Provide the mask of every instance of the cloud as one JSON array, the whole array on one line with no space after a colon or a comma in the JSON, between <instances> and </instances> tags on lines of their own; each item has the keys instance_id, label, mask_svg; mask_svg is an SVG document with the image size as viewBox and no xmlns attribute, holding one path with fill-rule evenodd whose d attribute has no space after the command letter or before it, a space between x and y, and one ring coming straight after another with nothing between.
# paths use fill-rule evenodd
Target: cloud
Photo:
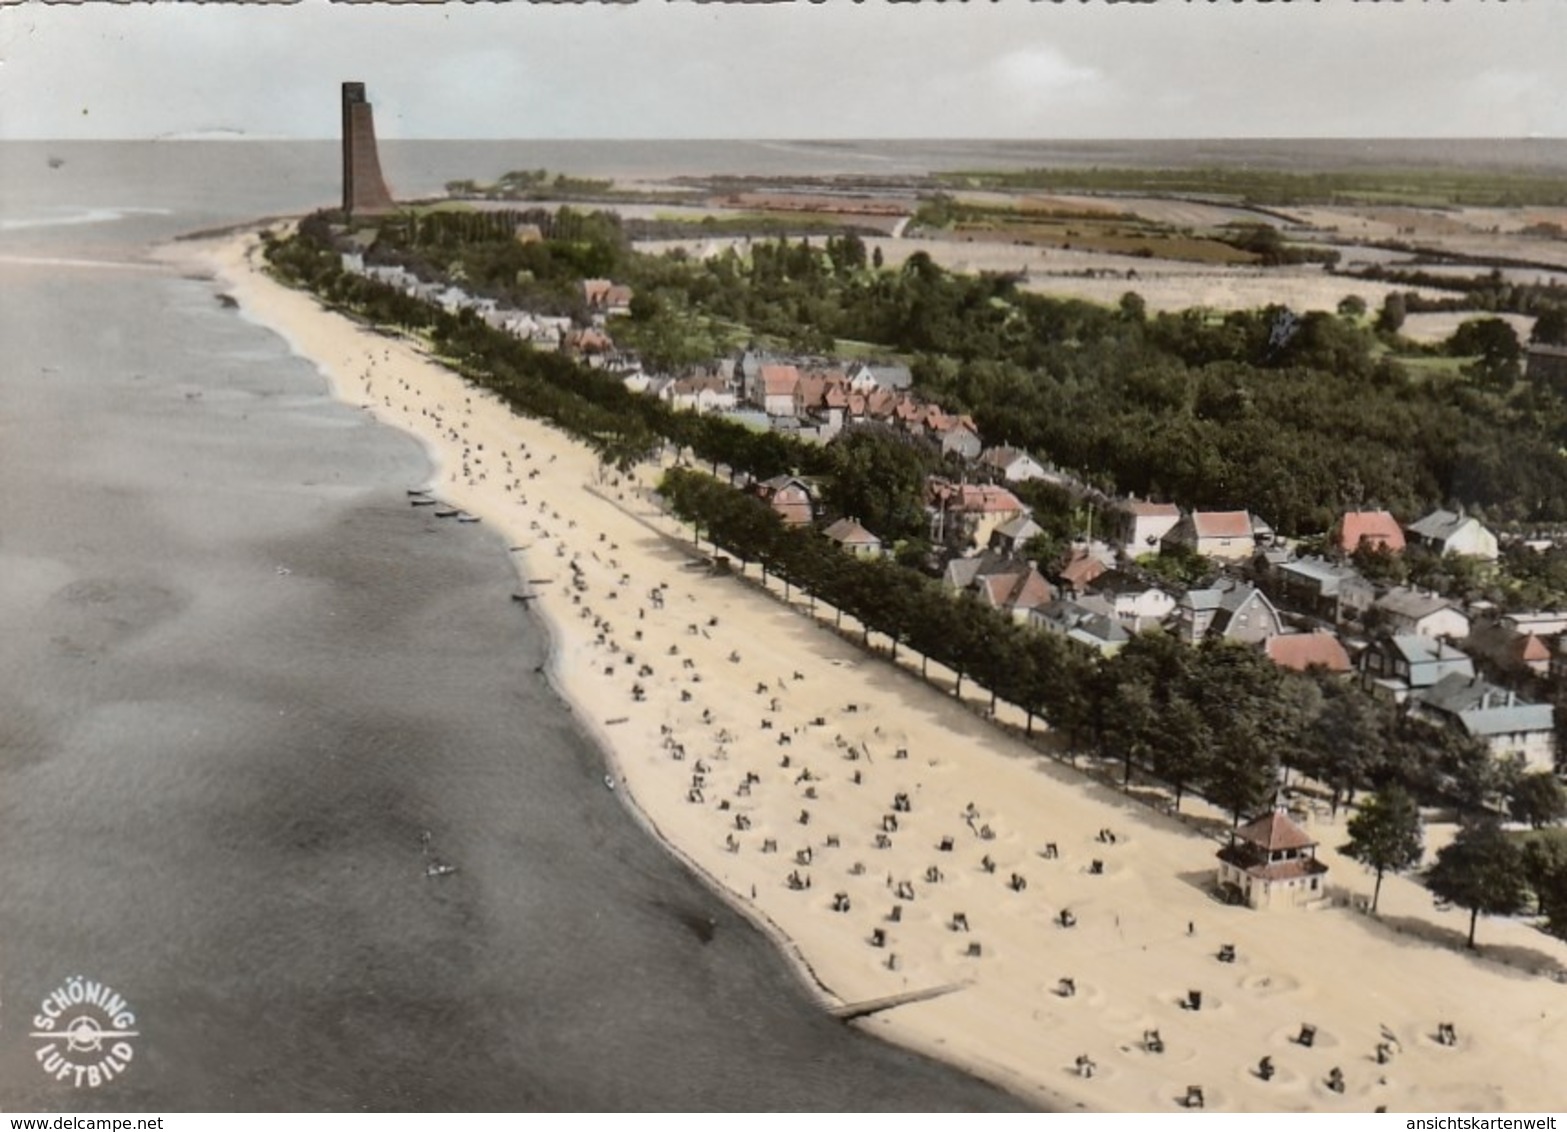
<instances>
[{"instance_id":1,"label":"cloud","mask_svg":"<svg viewBox=\"0 0 1567 1132\"><path fill-rule=\"evenodd\" d=\"M1103 76L1096 67L1073 62L1051 46L1036 46L1010 52L998 58L993 68L994 75L1007 94L1020 97L1044 97L1057 98L1065 96L1085 97L1096 92L1103 82Z\"/></svg>"}]
</instances>

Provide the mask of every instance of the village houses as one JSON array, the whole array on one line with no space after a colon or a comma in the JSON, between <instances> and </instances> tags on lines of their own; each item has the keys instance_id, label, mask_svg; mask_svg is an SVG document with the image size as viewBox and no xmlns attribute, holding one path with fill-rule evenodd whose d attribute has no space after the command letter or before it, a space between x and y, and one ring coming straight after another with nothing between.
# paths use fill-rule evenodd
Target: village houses
<instances>
[{"instance_id":1,"label":"village houses","mask_svg":"<svg viewBox=\"0 0 1567 1132\"><path fill-rule=\"evenodd\" d=\"M1484 743L1494 758L1520 758L1526 771L1556 771L1554 713L1551 705L1525 702L1514 693L1473 676L1451 673L1427 688L1410 695L1409 706L1410 715L1447 726Z\"/></svg>"}]
</instances>

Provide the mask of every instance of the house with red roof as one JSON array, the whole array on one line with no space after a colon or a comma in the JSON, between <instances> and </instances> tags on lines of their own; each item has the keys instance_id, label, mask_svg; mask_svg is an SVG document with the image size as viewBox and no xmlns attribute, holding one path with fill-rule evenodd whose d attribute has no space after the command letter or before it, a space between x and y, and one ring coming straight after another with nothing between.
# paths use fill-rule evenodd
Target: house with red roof
<instances>
[{"instance_id":1,"label":"house with red roof","mask_svg":"<svg viewBox=\"0 0 1567 1132\"><path fill-rule=\"evenodd\" d=\"M988 545L991 536L998 527L1028 513L1027 507L1008 489L994 484L956 484L938 477L931 477L926 488L927 506L931 513L933 535L938 541L958 530L976 545Z\"/></svg>"},{"instance_id":2,"label":"house with red roof","mask_svg":"<svg viewBox=\"0 0 1567 1132\"><path fill-rule=\"evenodd\" d=\"M974 592L982 604L1007 612L1020 621L1026 621L1032 611L1042 608L1056 599L1056 592L1034 565L988 551L971 557L954 559L948 563L944 575L944 582L950 589Z\"/></svg>"},{"instance_id":3,"label":"house with red roof","mask_svg":"<svg viewBox=\"0 0 1567 1132\"><path fill-rule=\"evenodd\" d=\"M1348 653L1335 634L1328 632L1278 634L1263 641L1263 653L1278 666L1292 671L1305 672L1316 669L1335 674L1348 674L1352 669Z\"/></svg>"},{"instance_id":4,"label":"house with red roof","mask_svg":"<svg viewBox=\"0 0 1567 1132\"><path fill-rule=\"evenodd\" d=\"M795 415L795 395L802 376L796 366L788 364L763 364L760 369L759 382L762 399L762 407L769 416L781 417Z\"/></svg>"},{"instance_id":5,"label":"house with red roof","mask_svg":"<svg viewBox=\"0 0 1567 1132\"><path fill-rule=\"evenodd\" d=\"M1229 561L1241 561L1251 558L1257 549L1256 522L1247 511L1195 511L1181 519L1162 537L1161 547L1183 546L1205 557Z\"/></svg>"},{"instance_id":6,"label":"house with red roof","mask_svg":"<svg viewBox=\"0 0 1567 1132\"><path fill-rule=\"evenodd\" d=\"M1336 528L1334 543L1344 554L1352 554L1360 549L1375 550L1381 549L1393 553L1401 552L1405 547L1405 538L1402 528L1389 512L1379 511L1346 512Z\"/></svg>"},{"instance_id":7,"label":"house with red roof","mask_svg":"<svg viewBox=\"0 0 1567 1132\"><path fill-rule=\"evenodd\" d=\"M1079 545L1071 548L1066 557L1056 572L1056 576L1064 588L1079 598L1086 593L1091 584L1110 570L1112 565L1103 553L1096 553L1089 546Z\"/></svg>"},{"instance_id":8,"label":"house with red roof","mask_svg":"<svg viewBox=\"0 0 1567 1132\"><path fill-rule=\"evenodd\" d=\"M629 311L633 291L628 285L614 283L611 279L583 279L581 286L584 301L591 312L599 314L623 314Z\"/></svg>"},{"instance_id":9,"label":"house with red roof","mask_svg":"<svg viewBox=\"0 0 1567 1132\"><path fill-rule=\"evenodd\" d=\"M591 364L602 364L603 357L613 351L614 345L609 336L602 331L594 328L573 328L564 334L561 341L561 347L564 352L572 356L584 359Z\"/></svg>"},{"instance_id":10,"label":"house with red roof","mask_svg":"<svg viewBox=\"0 0 1567 1132\"><path fill-rule=\"evenodd\" d=\"M1280 809L1276 809L1235 830L1229 845L1219 850L1217 879L1221 892L1254 909L1306 907L1327 896L1323 879L1329 867L1315 857L1317 842Z\"/></svg>"}]
</instances>

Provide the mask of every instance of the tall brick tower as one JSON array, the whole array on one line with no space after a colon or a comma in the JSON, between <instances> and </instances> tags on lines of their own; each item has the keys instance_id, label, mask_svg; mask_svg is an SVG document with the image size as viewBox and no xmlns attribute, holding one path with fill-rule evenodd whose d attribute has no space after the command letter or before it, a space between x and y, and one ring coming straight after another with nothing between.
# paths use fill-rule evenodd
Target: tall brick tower
<instances>
[{"instance_id":1,"label":"tall brick tower","mask_svg":"<svg viewBox=\"0 0 1567 1132\"><path fill-rule=\"evenodd\" d=\"M386 213L394 209L395 205L383 179L379 163L371 105L366 99L364 83L359 82L343 82L342 89L343 212L349 217Z\"/></svg>"}]
</instances>

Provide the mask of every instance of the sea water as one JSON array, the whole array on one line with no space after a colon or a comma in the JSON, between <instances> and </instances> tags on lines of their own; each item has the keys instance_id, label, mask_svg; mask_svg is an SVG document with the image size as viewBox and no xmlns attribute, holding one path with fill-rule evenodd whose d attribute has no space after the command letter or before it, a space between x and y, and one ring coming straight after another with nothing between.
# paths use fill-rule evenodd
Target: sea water
<instances>
[{"instance_id":1,"label":"sea water","mask_svg":"<svg viewBox=\"0 0 1567 1132\"><path fill-rule=\"evenodd\" d=\"M0 146L0 1106L7 1110L1013 1108L1020 1102L988 1085L845 1028L814 1005L773 945L676 862L602 786L602 758L536 671L548 646L541 630L509 596L515 582L506 548L488 528L439 522L404 496L432 473L418 443L329 398L323 379L276 336L219 302L217 284L150 263L147 244L183 230L331 203L337 170L331 146ZM51 994L83 993L78 979L110 988L128 1004L124 1038L87 1034L72 1056L101 1066L98 1085L52 1075L65 1043L49 1033ZM460 871L427 879L427 851Z\"/></svg>"}]
</instances>

